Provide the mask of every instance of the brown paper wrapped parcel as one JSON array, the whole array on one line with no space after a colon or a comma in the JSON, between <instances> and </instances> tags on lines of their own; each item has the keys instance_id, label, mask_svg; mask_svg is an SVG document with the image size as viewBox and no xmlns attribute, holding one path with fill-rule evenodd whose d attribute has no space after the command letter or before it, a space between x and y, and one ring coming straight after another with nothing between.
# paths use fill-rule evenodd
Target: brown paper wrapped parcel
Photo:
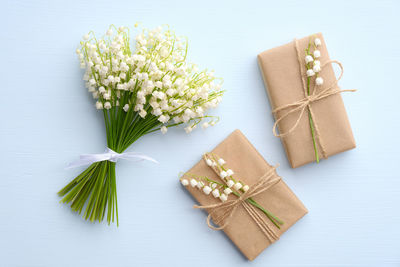
<instances>
[{"instance_id":1,"label":"brown paper wrapped parcel","mask_svg":"<svg viewBox=\"0 0 400 267\"><path fill-rule=\"evenodd\" d=\"M302 77L306 73L305 58L305 50L309 43L310 38L320 38L321 44L318 48L321 53L320 59L321 65L330 60L325 42L321 33L312 36L306 37L290 43L263 52L258 55L258 61L272 108L274 110L280 107L297 102L306 97ZM319 135L317 139L318 153L320 157L325 158L338 153L354 148L356 145L346 111L343 102L341 93L337 93L311 103L313 111L313 120L319 131ZM309 109L307 108L301 118L297 127L288 135L281 137L288 159L293 168L315 161L316 159L308 114ZM296 122L299 116L299 112L294 112L280 121L277 126L280 132L288 132ZM332 64L328 64L322 68L320 75L324 80L324 85L335 83L336 79ZM288 110L282 110L274 114L276 121ZM339 89L336 83L333 89ZM323 90L323 87L316 90Z\"/></svg>"},{"instance_id":2,"label":"brown paper wrapped parcel","mask_svg":"<svg viewBox=\"0 0 400 267\"><path fill-rule=\"evenodd\" d=\"M215 148L211 153L217 155L225 160L227 165L235 172L234 176L250 186L250 190L255 183L267 172L272 171L280 180L265 191L253 197L254 200L277 217L284 222L279 229L261 212L257 210L270 230L272 230L277 239L288 229L308 212L306 208L285 183L276 173L272 166L268 164L253 146L239 130L236 130ZM235 211L229 223L223 230L244 255L250 260L254 259L267 247L276 240L270 240L246 211L242 204ZM222 179L218 176L214 170L206 164L202 158L193 168L187 172L201 176L206 176L213 180L223 183ZM204 206L217 203L221 203L221 200L214 198L211 194L207 195L197 188L189 185L185 187L199 203ZM234 195L230 194L227 201L238 198ZM219 216L218 211L213 214L212 218ZM211 212L208 208L206 212Z\"/></svg>"}]
</instances>

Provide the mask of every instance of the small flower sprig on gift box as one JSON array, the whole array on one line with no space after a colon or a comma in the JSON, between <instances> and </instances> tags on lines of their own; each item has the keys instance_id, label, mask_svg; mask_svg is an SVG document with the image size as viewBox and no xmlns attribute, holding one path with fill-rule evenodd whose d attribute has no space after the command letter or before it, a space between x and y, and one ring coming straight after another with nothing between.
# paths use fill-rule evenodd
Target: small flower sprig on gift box
<instances>
[{"instance_id":1,"label":"small flower sprig on gift box","mask_svg":"<svg viewBox=\"0 0 400 267\"><path fill-rule=\"evenodd\" d=\"M207 195L212 194L213 197L218 199L223 202L227 201L230 194L232 194L238 197L249 190L250 188L247 184L233 177L234 171L226 167L226 161L222 158L218 158L213 154L208 153L206 163L210 167L218 171L219 176L224 183L213 180L206 176L201 176L190 173L186 173L182 175L180 181L183 186L190 186L194 188L197 188ZM284 225L282 221L270 212L264 208L252 198L249 198L245 200L250 204L257 208L266 215L269 220L280 230L280 225Z\"/></svg>"},{"instance_id":2,"label":"small flower sprig on gift box","mask_svg":"<svg viewBox=\"0 0 400 267\"><path fill-rule=\"evenodd\" d=\"M321 64L319 59L321 55L320 50L318 50L318 47L321 46L321 40L318 38L316 38L312 41L311 37L309 43L305 51L306 55L305 57L307 81L307 93L309 97L310 93L310 89L311 85L312 77L315 77L314 82L316 86L321 86L324 82L323 78L319 76L321 69ZM309 120L313 143L314 148L315 152L316 162L319 163L319 156L317 147L315 134L314 123L310 112L309 115Z\"/></svg>"},{"instance_id":3,"label":"small flower sprig on gift box","mask_svg":"<svg viewBox=\"0 0 400 267\"><path fill-rule=\"evenodd\" d=\"M165 134L169 128L182 124L187 124L185 130L188 134L201 123L203 128L214 125L218 121L217 117L206 115L209 109L217 107L224 92L221 88L222 80L215 77L213 71L199 71L195 64L186 63L188 44L186 39L178 37L167 27L161 27L151 30L145 29L137 35L132 47L128 28L111 26L104 37L98 39L92 32L84 36L77 51L82 68L86 70L83 78L88 89L96 101L94 106L103 113L105 124L108 149L117 154L121 153L141 137L147 134L158 131ZM115 168L115 161L109 160L104 160L92 164L83 172L57 193L63 197L62 202L71 204L71 208L75 211L81 213L86 205L83 217L92 221L102 221L107 214L108 225L115 217L118 224L117 190Z\"/></svg>"}]
</instances>

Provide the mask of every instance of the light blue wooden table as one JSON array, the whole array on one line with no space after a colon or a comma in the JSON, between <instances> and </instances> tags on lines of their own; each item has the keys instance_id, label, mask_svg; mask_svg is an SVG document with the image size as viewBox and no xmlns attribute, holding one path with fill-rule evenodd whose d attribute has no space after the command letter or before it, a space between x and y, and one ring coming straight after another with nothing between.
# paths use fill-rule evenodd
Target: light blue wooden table
<instances>
[{"instance_id":1,"label":"light blue wooden table","mask_svg":"<svg viewBox=\"0 0 400 267\"><path fill-rule=\"evenodd\" d=\"M399 78L400 44L400 2L396 1L175 1L31 1L1 1L0 15L1 37L0 142L1 146L0 213L0 266L168 266L292 266L400 266L400 176L398 171L400 143ZM120 227L88 223L72 212L68 206L60 204L56 192L82 169L64 170L64 166L82 153L102 152L106 143L102 119L84 88L75 49L83 34L91 29L102 34L109 24L131 26L138 21L148 28L168 23L177 33L187 35L190 41L189 58L203 67L215 69L217 75L225 79L226 97L215 114L221 116L221 124L206 131L198 130L187 136L182 129L170 130L167 135L152 134L143 138L131 150L140 151L158 159L162 163L156 167L149 163L134 164L120 161L117 166ZM309 214L285 234L253 262L248 262L222 233L207 229L204 213L192 209L193 200L179 185L177 175L197 162L203 152L211 149L236 128L240 129L271 164L280 163L279 173L309 209ZM280 142L271 132L273 121L256 60L259 52L318 31L323 32L332 58L340 60L346 68L341 88L358 88L358 93L343 95L358 147L354 150L335 156L319 164L311 164L294 170L290 168Z\"/></svg>"}]
</instances>

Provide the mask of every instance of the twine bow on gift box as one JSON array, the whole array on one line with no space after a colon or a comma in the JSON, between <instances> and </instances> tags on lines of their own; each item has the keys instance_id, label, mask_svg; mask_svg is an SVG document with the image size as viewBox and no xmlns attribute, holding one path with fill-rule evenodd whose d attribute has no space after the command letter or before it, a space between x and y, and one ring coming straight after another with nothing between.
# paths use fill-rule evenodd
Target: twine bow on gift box
<instances>
[{"instance_id":1,"label":"twine bow on gift box","mask_svg":"<svg viewBox=\"0 0 400 267\"><path fill-rule=\"evenodd\" d=\"M333 95L345 92L355 92L355 89L349 89L341 90L337 85L339 80L342 78L344 69L341 63L335 60L330 60L321 65L321 71L327 64L337 64L340 69L340 75L333 83L324 89L320 90L316 90L317 85L315 83L311 94L309 89L310 83L308 75L303 71L302 64L303 60L300 55L298 41L295 39L294 43L295 45L302 81L302 85L305 97L293 103L287 104L274 109L272 112L276 116L276 120L273 126L273 134L277 137L283 137L288 135L294 131L299 124L302 117L307 109L309 110L309 114L310 126L312 134L317 163L319 159L318 153L315 142L316 139L319 144L323 158L327 158L325 147L324 147L318 126L314 121L315 116L311 104L318 101ZM284 132L277 133L277 128L279 123L291 114L298 112L298 116L296 121L290 129ZM284 110L290 110L282 115L278 115L279 112ZM308 79L306 83L305 76ZM305 66L309 66L307 62Z\"/></svg>"},{"instance_id":2,"label":"twine bow on gift box","mask_svg":"<svg viewBox=\"0 0 400 267\"><path fill-rule=\"evenodd\" d=\"M234 214L241 205L244 209L257 225L263 233L271 242L275 242L279 237L254 206L255 202L259 207L262 207L251 198L266 191L282 179L276 174L276 165L268 171L259 179L257 183L251 186L248 191L241 194L236 194L238 198L215 204L205 205L201 206L195 205L194 208L201 209L207 209L209 213L207 219L207 223L210 228L216 230L222 230L229 225L234 218ZM281 224L281 221L275 217L270 219L278 220ZM213 170L218 173L216 168L212 167ZM212 222L213 222L220 226L214 226ZM274 223L278 228L280 227Z\"/></svg>"}]
</instances>

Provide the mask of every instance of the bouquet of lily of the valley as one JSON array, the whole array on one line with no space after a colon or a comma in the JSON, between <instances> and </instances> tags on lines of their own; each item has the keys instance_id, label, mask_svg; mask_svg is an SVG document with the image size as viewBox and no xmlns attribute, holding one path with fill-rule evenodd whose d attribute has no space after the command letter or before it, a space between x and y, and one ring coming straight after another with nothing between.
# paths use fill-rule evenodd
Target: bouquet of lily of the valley
<instances>
[{"instance_id":1,"label":"bouquet of lily of the valley","mask_svg":"<svg viewBox=\"0 0 400 267\"><path fill-rule=\"evenodd\" d=\"M188 134L200 124L204 128L214 125L218 121L217 117L206 115L207 110L215 107L220 103L223 92L221 88L222 81L214 77L213 72L199 71L196 65L186 63L187 49L187 40L176 36L168 27L159 27L153 30L144 30L136 36L135 43L131 44L128 28L111 26L103 38L97 39L92 32L84 36L80 44L81 48L76 51L80 60L81 68L85 69L84 80L88 89L96 101L95 107L103 112L107 139L107 151L102 154L82 155L80 160L72 166L91 165L57 193L62 197L62 203L70 203L73 210L80 213L84 210L84 218L94 222L95 220L102 221L107 214L108 225L115 217L118 226L117 190L116 183L115 165L118 158L141 160L152 158L136 153L124 151L142 136L154 132L159 131L165 134L168 128L182 124L187 124L185 130Z\"/></svg>"}]
</instances>

